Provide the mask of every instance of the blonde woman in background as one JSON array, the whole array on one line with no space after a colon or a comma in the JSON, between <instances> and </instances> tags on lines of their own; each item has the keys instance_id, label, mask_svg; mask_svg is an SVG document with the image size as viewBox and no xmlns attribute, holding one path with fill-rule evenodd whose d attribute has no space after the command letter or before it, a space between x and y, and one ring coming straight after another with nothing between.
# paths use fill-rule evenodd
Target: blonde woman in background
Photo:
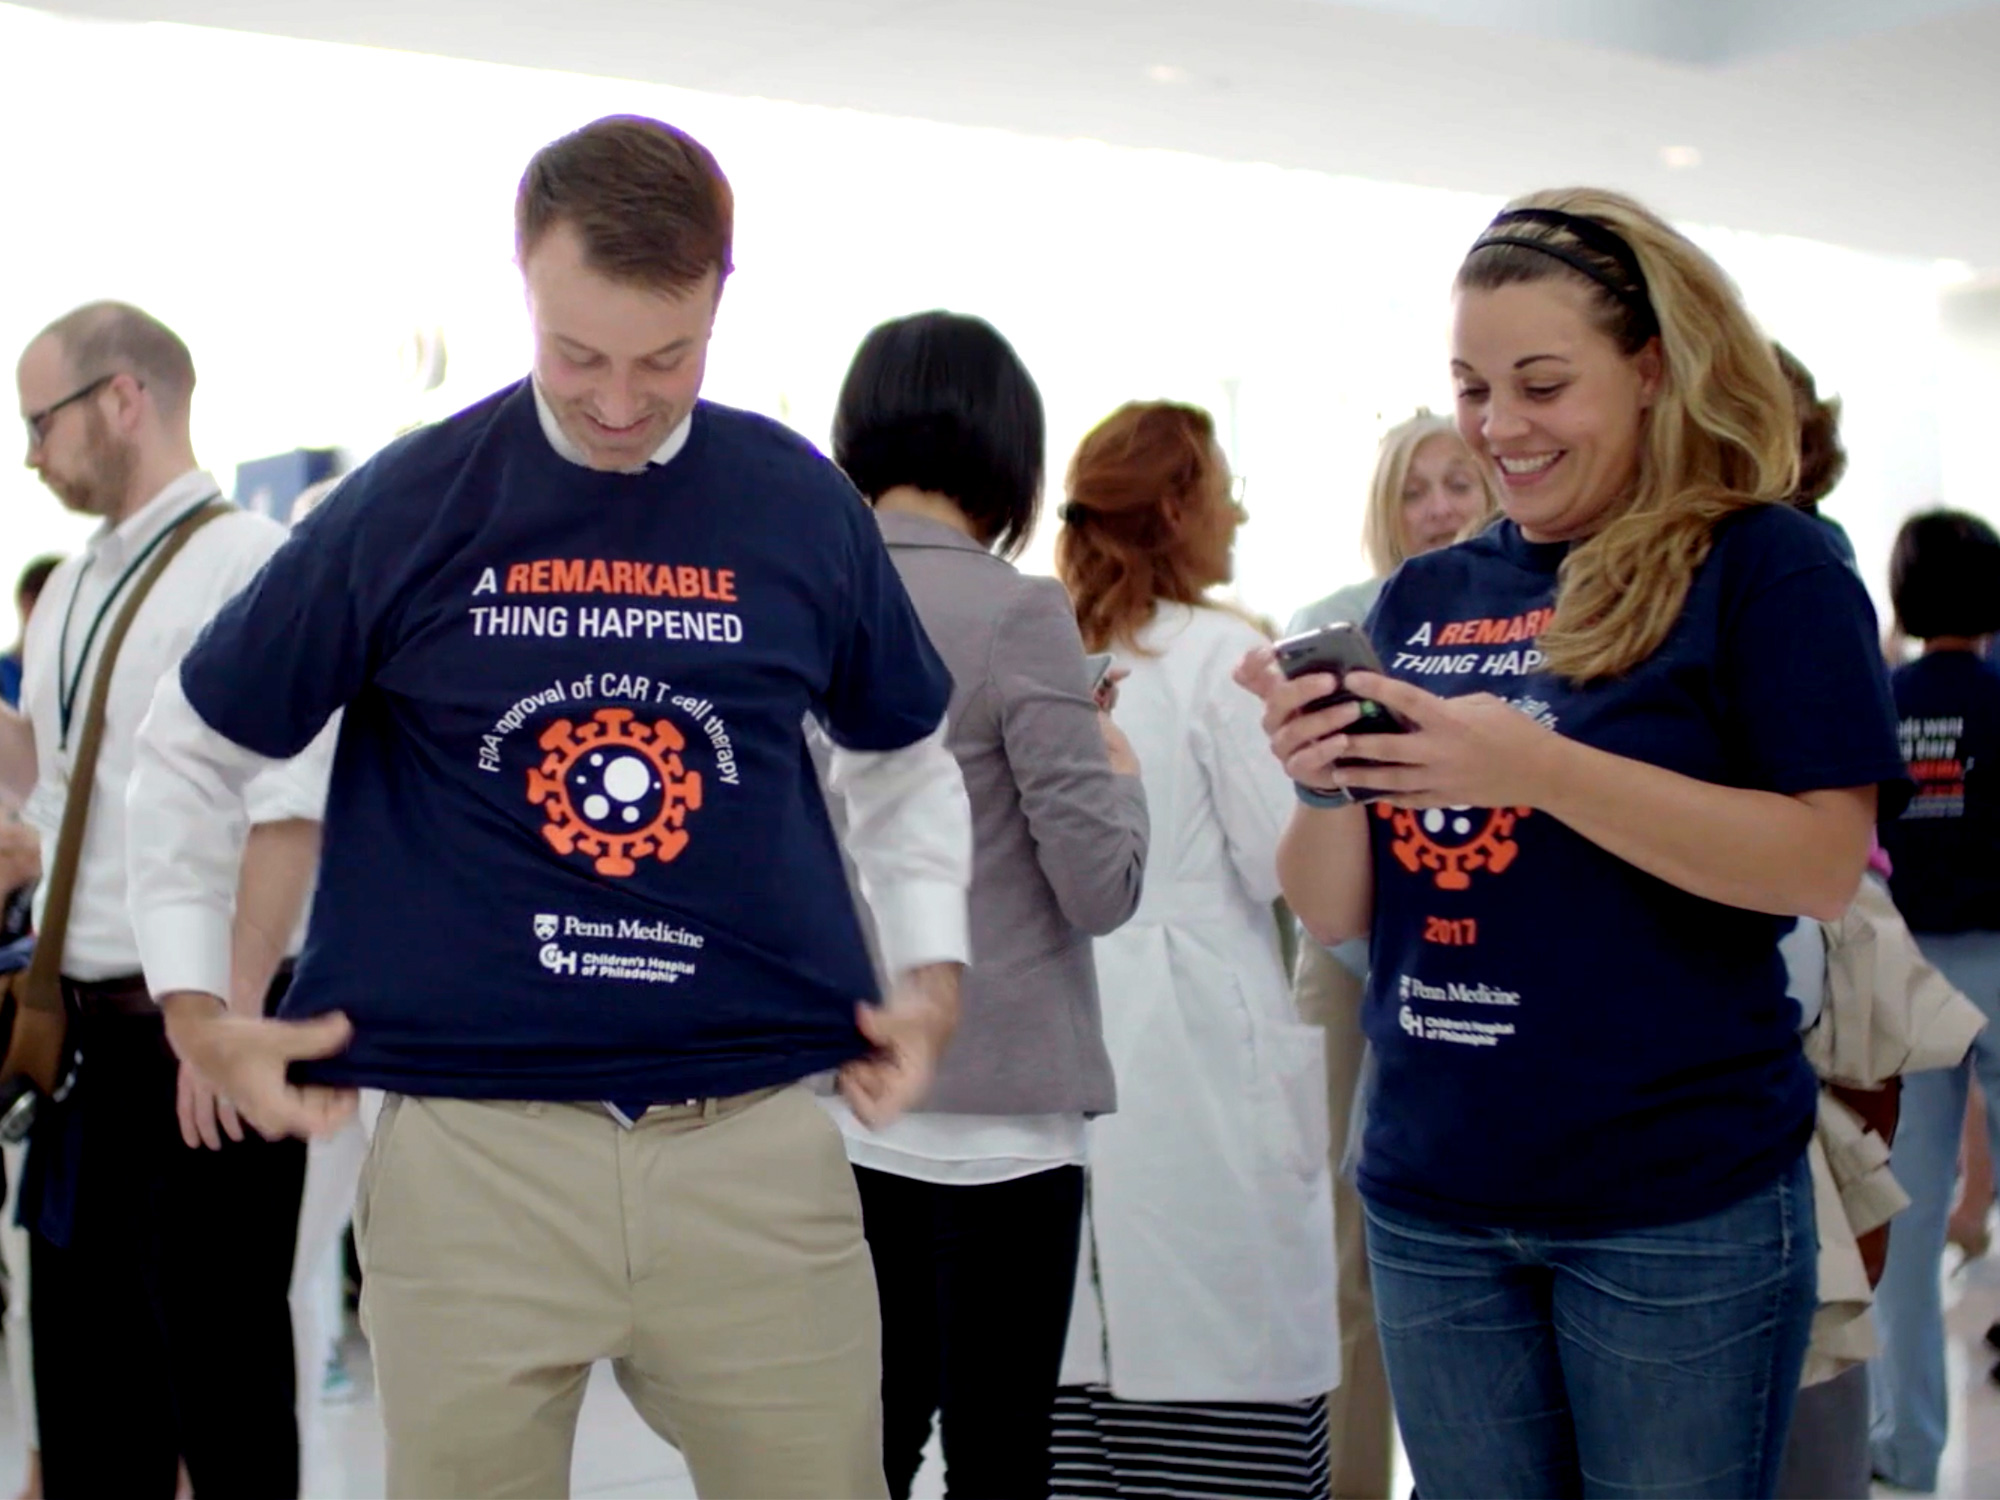
<instances>
[{"instance_id":1,"label":"blonde woman in background","mask_svg":"<svg viewBox=\"0 0 2000 1500\"><path fill-rule=\"evenodd\" d=\"M1359 1016L1368 964L1368 940L1358 937L1329 951L1302 933L1295 970L1295 1002L1301 1020L1325 1028L1343 1374L1340 1386L1328 1396L1328 1431L1333 1500L1385 1500L1392 1480L1393 1413L1375 1325L1360 1198L1341 1170L1366 1052ZM1493 519L1500 512L1497 484L1449 419L1425 408L1385 433L1380 444L1363 525L1363 540L1374 574L1300 610L1288 625L1290 635L1333 623L1362 623L1389 576L1409 558L1444 547Z\"/></svg>"},{"instance_id":2,"label":"blonde woman in background","mask_svg":"<svg viewBox=\"0 0 2000 1500\"><path fill-rule=\"evenodd\" d=\"M1407 559L1448 545L1500 513L1498 483L1458 433L1451 419L1421 407L1415 415L1386 432L1381 441L1361 532L1373 574L1301 609L1293 618L1288 634L1338 622L1362 623L1389 576Z\"/></svg>"}]
</instances>

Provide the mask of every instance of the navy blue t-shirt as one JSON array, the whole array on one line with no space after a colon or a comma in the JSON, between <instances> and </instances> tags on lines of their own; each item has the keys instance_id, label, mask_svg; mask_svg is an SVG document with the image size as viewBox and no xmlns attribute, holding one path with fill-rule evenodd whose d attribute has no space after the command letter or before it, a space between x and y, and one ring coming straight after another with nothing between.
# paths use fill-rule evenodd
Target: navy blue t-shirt
<instances>
[{"instance_id":1,"label":"navy blue t-shirt","mask_svg":"<svg viewBox=\"0 0 2000 1500\"><path fill-rule=\"evenodd\" d=\"M1915 931L1941 933L2000 930L2000 766L2000 669L1969 650L1934 651L1897 670L1891 677L1903 749L1917 792L1899 819L1884 821L1880 835L1892 861L1891 892L1908 925Z\"/></svg>"},{"instance_id":2,"label":"navy blue t-shirt","mask_svg":"<svg viewBox=\"0 0 2000 1500\"><path fill-rule=\"evenodd\" d=\"M883 752L911 745L940 724L950 687L862 500L806 442L763 418L702 402L680 454L638 474L595 472L560 457L543 434L527 381L395 445L351 475L217 619L185 660L181 680L192 706L223 736L270 757L293 755L343 706L310 933L283 1015L345 1011L356 1028L351 1049L310 1076L421 1094L536 1099L682 1100L786 1083L860 1053L854 1006L877 992L802 727L812 712L845 747Z\"/></svg>"},{"instance_id":3,"label":"navy blue t-shirt","mask_svg":"<svg viewBox=\"0 0 2000 1500\"><path fill-rule=\"evenodd\" d=\"M1773 1180L1802 1150L1814 1123L1817 1084L1801 1052L1777 942L1793 921L1713 903L1642 872L1543 813L1522 808L1403 811L1377 805L1369 812L1375 867L1373 962L1363 1024L1379 1060L1379 1082L1365 1133L1360 1187L1371 1200L1444 1222L1584 1232L1683 1221L1714 1211ZM1784 793L1900 782L1902 767L1869 598L1818 523L1785 507L1766 504L1726 520L1693 581L1681 619L1654 655L1620 679L1579 688L1543 671L1535 639L1550 620L1565 544L1531 544L1506 520L1471 541L1408 561L1388 584L1368 626L1389 673L1445 697L1489 691L1572 740L1714 784Z\"/></svg>"}]
</instances>

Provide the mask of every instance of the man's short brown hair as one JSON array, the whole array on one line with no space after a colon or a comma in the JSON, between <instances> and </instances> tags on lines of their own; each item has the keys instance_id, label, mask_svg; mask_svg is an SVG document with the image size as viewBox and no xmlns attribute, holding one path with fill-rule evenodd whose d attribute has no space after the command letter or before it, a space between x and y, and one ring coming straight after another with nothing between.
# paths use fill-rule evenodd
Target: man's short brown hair
<instances>
[{"instance_id":1,"label":"man's short brown hair","mask_svg":"<svg viewBox=\"0 0 2000 1500\"><path fill-rule=\"evenodd\" d=\"M713 269L719 285L732 269L733 192L711 153L691 136L660 121L640 116L611 116L593 122L542 148L529 163L519 186L516 205L516 248L523 262L550 227L566 221L580 233L589 265L608 278L653 289L677 292L691 288Z\"/></svg>"}]
</instances>

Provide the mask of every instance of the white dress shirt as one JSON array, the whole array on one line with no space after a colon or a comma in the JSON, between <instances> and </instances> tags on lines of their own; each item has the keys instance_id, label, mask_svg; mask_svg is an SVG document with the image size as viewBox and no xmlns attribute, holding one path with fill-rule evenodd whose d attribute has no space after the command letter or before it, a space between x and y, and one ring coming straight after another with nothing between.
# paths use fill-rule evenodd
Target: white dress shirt
<instances>
[{"instance_id":1,"label":"white dress shirt","mask_svg":"<svg viewBox=\"0 0 2000 1500\"><path fill-rule=\"evenodd\" d=\"M557 453L572 463L582 466L588 462L581 450L561 428L553 409L536 381L530 378L537 414L543 433ZM693 415L691 410L672 430L642 468L667 464L684 447L691 429Z\"/></svg>"},{"instance_id":2,"label":"white dress shirt","mask_svg":"<svg viewBox=\"0 0 2000 1500\"><path fill-rule=\"evenodd\" d=\"M141 956L127 902L128 784L132 778L138 731L161 680L177 680L180 660L210 617L254 576L286 534L274 521L247 512L233 511L193 535L146 598L115 662L62 966L63 974L84 982L131 975L141 970ZM116 600L111 592L139 555L179 517L221 489L209 473L195 470L176 479L140 510L116 526L108 525L52 573L25 635L22 708L32 723L38 779L23 813L40 834L44 872L52 872L68 783L104 645L144 567L134 572ZM239 844L249 823L321 817L331 747L317 744L295 760L263 768L216 830ZM223 902L226 923L234 915L234 880ZM35 903L38 926L48 887L46 878ZM67 736L63 726L63 700L71 700ZM84 651L102 609L102 623Z\"/></svg>"},{"instance_id":3,"label":"white dress shirt","mask_svg":"<svg viewBox=\"0 0 2000 1500\"><path fill-rule=\"evenodd\" d=\"M149 984L156 995L185 990L227 994L228 911L233 900L236 854L225 824L240 787L270 764L211 729L188 702L175 675L163 682L142 732L132 793L131 882L139 946ZM836 752L830 783L847 804L848 847L877 916L885 964L892 974L929 962L966 962L970 953L966 897L972 875L971 808L942 724L933 735L895 752ZM561 456L581 464L581 454L561 430L537 386L534 394L544 433ZM668 463L686 442L692 416L667 437L651 462Z\"/></svg>"}]
</instances>

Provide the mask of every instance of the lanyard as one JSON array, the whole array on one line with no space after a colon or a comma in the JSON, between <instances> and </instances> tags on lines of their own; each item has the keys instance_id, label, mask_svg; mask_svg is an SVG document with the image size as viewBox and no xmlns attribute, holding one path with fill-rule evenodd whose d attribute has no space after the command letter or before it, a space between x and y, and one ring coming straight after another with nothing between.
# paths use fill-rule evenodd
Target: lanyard
<instances>
[{"instance_id":1,"label":"lanyard","mask_svg":"<svg viewBox=\"0 0 2000 1500\"><path fill-rule=\"evenodd\" d=\"M91 651L106 617L122 595L128 583L184 521L222 496L217 492L204 497L176 516L172 522L153 537L126 567L98 608L84 639L74 673L65 677L68 636L79 596L92 559L86 559L66 609L59 638L58 667L59 748L65 751L76 704Z\"/></svg>"}]
</instances>

